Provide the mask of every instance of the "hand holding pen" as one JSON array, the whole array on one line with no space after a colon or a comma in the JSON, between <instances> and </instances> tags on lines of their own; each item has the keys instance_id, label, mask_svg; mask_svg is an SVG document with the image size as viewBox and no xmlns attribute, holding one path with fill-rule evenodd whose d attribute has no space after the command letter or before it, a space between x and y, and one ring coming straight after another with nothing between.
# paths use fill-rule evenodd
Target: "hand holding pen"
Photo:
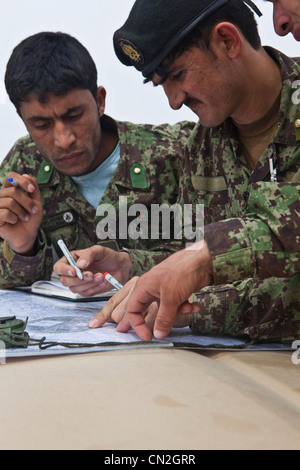
<instances>
[{"instance_id":1,"label":"hand holding pen","mask_svg":"<svg viewBox=\"0 0 300 470\"><path fill-rule=\"evenodd\" d=\"M81 271L78 267L71 253L70 252L62 239L59 239L57 243L65 257L70 266L71 266L75 269L76 275L80 280L81 280L85 279ZM116 280L112 275L108 273L104 273L103 276L110 284L113 287L117 290L118 290L122 289L123 285Z\"/></svg>"},{"instance_id":2,"label":"hand holding pen","mask_svg":"<svg viewBox=\"0 0 300 470\"><path fill-rule=\"evenodd\" d=\"M7 182L12 186L23 191L25 193L33 193L36 189L33 183L33 182L32 178L28 175L20 175L11 173L11 174L7 176Z\"/></svg>"},{"instance_id":3,"label":"hand holding pen","mask_svg":"<svg viewBox=\"0 0 300 470\"><path fill-rule=\"evenodd\" d=\"M114 280L105 274L109 272L114 279L119 281L118 287L127 282L131 271L131 260L129 254L125 252L118 252L109 248L98 245L93 246L82 250L76 250L72 251L72 255L78 269L80 269L84 277L83 282L79 279L64 256L54 265L54 271L60 278L63 285L70 288L72 292L81 294L83 296L91 296L100 293L106 292L114 287L109 283L112 281L116 284Z\"/></svg>"},{"instance_id":4,"label":"hand holding pen","mask_svg":"<svg viewBox=\"0 0 300 470\"><path fill-rule=\"evenodd\" d=\"M26 175L20 175L11 171L7 176L5 181L0 191L0 237L6 240L12 250L19 254L31 256L37 233L43 217L43 211L40 191L36 179Z\"/></svg>"},{"instance_id":5,"label":"hand holding pen","mask_svg":"<svg viewBox=\"0 0 300 470\"><path fill-rule=\"evenodd\" d=\"M83 275L81 271L77 266L75 261L64 242L61 238L57 243L59 243L58 244L68 263L75 269L76 275L80 280L83 280L84 279Z\"/></svg>"}]
</instances>

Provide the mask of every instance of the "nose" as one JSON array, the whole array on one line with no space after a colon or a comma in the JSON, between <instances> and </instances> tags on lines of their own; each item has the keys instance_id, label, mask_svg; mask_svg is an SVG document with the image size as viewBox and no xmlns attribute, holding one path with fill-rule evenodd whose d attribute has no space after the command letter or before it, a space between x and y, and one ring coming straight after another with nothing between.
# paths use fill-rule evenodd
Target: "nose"
<instances>
[{"instance_id":1,"label":"nose","mask_svg":"<svg viewBox=\"0 0 300 470\"><path fill-rule=\"evenodd\" d=\"M76 137L74 133L70 127L61 122L59 122L55 124L55 125L53 133L53 137L55 146L65 149L69 148L75 141Z\"/></svg>"},{"instance_id":2,"label":"nose","mask_svg":"<svg viewBox=\"0 0 300 470\"><path fill-rule=\"evenodd\" d=\"M280 36L284 36L288 34L292 29L293 24L292 23L292 19L290 15L285 11L276 7L276 5L274 5L273 18L274 28L276 33Z\"/></svg>"},{"instance_id":3,"label":"nose","mask_svg":"<svg viewBox=\"0 0 300 470\"><path fill-rule=\"evenodd\" d=\"M174 110L178 110L181 108L185 101L187 96L184 90L180 89L176 86L172 84L166 83L169 81L167 80L163 85L164 91L169 101L170 107Z\"/></svg>"}]
</instances>

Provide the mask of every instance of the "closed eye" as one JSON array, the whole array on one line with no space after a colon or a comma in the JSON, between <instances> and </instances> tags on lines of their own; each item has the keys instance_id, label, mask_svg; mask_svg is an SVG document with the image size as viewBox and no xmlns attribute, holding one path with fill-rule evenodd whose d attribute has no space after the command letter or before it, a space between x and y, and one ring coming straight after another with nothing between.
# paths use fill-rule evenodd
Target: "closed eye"
<instances>
[{"instance_id":1,"label":"closed eye","mask_svg":"<svg viewBox=\"0 0 300 470\"><path fill-rule=\"evenodd\" d=\"M183 78L184 72L184 70L183 70L181 71L180 71L174 74L170 74L169 77L170 80L174 81L178 81Z\"/></svg>"},{"instance_id":2,"label":"closed eye","mask_svg":"<svg viewBox=\"0 0 300 470\"><path fill-rule=\"evenodd\" d=\"M80 113L72 115L68 115L67 118L71 120L81 119L79 118L81 118L83 113L81 111Z\"/></svg>"},{"instance_id":3,"label":"closed eye","mask_svg":"<svg viewBox=\"0 0 300 470\"><path fill-rule=\"evenodd\" d=\"M43 130L47 128L49 126L49 122L47 121L42 121L39 123L40 122L35 122L35 128L39 130Z\"/></svg>"}]
</instances>

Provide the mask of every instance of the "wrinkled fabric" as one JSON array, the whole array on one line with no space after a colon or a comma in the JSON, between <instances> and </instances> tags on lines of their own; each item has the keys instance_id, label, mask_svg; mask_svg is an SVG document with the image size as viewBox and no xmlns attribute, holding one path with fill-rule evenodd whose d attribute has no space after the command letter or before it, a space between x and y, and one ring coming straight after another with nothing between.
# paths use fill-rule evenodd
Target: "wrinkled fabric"
<instances>
[{"instance_id":1,"label":"wrinkled fabric","mask_svg":"<svg viewBox=\"0 0 300 470\"><path fill-rule=\"evenodd\" d=\"M147 249L160 242L157 239L153 242L146 240L120 240L118 236L113 240L98 240L96 233L97 219L95 210L78 191L71 178L60 173L43 158L31 138L27 136L17 142L2 163L0 170L0 182L2 186L8 172L14 171L20 174L28 174L37 178L42 196L44 215L35 246L35 257L25 257L13 252L6 242L0 241L0 288L7 288L30 285L35 281L50 278L53 270L53 247L59 257L62 255L57 244L58 239L62 238L70 250L84 249L92 245L99 244L118 250L124 246L138 250ZM103 196L101 203L112 204L118 210L120 196L127 197L128 205L140 203L149 207L152 203L175 202L178 196L178 185L181 161L185 144L195 124L191 122L184 122L173 125L139 125L126 122L115 122L106 115L101 122L103 128L117 131L119 136L121 157L119 165ZM139 273L148 269L147 259L139 263ZM137 175L134 170L137 166L142 170ZM155 258L151 261L160 260L160 254Z\"/></svg>"},{"instance_id":2,"label":"wrinkled fabric","mask_svg":"<svg viewBox=\"0 0 300 470\"><path fill-rule=\"evenodd\" d=\"M214 334L249 335L252 339L288 341L300 335L300 299L299 282L300 260L300 137L296 122L299 117L299 105L292 99L295 94L295 83L300 77L300 60L289 58L271 48L266 48L269 53L280 63L283 84L278 122L274 137L262 155L253 172L249 168L239 145L235 128L231 120L227 120L223 125L213 128L203 128L199 123L190 139L188 149L184 159L180 193L181 203L202 203L205 207L205 238L213 260L214 286L207 287L195 295L201 307L200 313L194 316L191 329L197 333ZM277 182L271 181L269 158L272 158L277 172Z\"/></svg>"}]
</instances>

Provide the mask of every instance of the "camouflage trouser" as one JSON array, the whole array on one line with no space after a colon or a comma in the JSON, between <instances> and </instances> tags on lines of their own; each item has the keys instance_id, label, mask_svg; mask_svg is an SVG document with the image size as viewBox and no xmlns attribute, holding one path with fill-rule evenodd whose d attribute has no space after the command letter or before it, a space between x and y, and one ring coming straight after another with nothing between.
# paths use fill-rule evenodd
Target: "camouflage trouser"
<instances>
[{"instance_id":1,"label":"camouflage trouser","mask_svg":"<svg viewBox=\"0 0 300 470\"><path fill-rule=\"evenodd\" d=\"M191 328L194 334L211 335L228 335L237 336L246 334L252 339L263 341L274 341L289 342L300 337L300 274L290 278L270 278L263 281L257 281L250 279L229 285L211 286L194 295L194 300L200 304L201 308L200 313L194 315Z\"/></svg>"}]
</instances>

